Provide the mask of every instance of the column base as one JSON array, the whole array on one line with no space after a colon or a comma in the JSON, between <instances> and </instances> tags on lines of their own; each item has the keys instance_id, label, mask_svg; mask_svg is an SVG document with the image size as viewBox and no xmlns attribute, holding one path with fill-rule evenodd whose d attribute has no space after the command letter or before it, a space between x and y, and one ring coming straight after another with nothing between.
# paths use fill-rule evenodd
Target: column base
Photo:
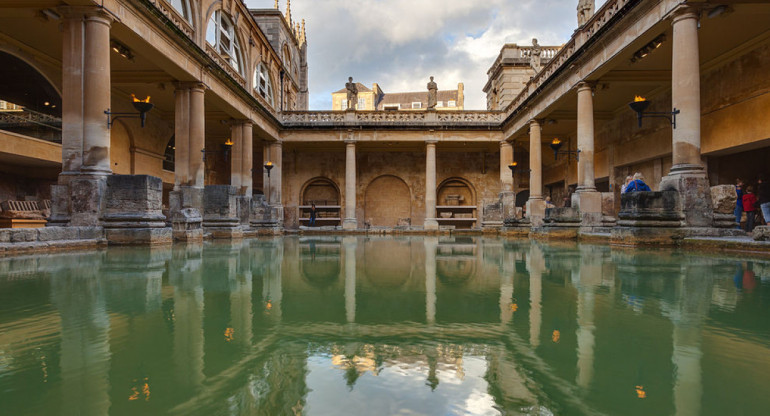
<instances>
[{"instance_id":1,"label":"column base","mask_svg":"<svg viewBox=\"0 0 770 416\"><path fill-rule=\"evenodd\" d=\"M437 231L439 230L439 226L438 221L434 218L427 218L429 219L425 219L424 223L424 227L423 225L425 231Z\"/></svg>"},{"instance_id":2,"label":"column base","mask_svg":"<svg viewBox=\"0 0 770 416\"><path fill-rule=\"evenodd\" d=\"M150 246L171 244L172 240L172 229L168 227L162 228L105 228L106 239L109 245L150 245Z\"/></svg>"},{"instance_id":3,"label":"column base","mask_svg":"<svg viewBox=\"0 0 770 416\"><path fill-rule=\"evenodd\" d=\"M577 208L578 209L582 227L589 227L598 226L602 224L602 195L593 188L583 188L572 195L572 207Z\"/></svg>"},{"instance_id":4,"label":"column base","mask_svg":"<svg viewBox=\"0 0 770 416\"><path fill-rule=\"evenodd\" d=\"M669 174L661 179L660 191L676 191L679 195L681 213L684 217L684 227L713 227L713 211L709 181L705 169L699 165L681 164L673 166Z\"/></svg>"},{"instance_id":5,"label":"column base","mask_svg":"<svg viewBox=\"0 0 770 416\"><path fill-rule=\"evenodd\" d=\"M539 227L543 225L545 216L545 201L541 198L536 199L531 199L527 201L526 205L527 211L527 215L526 215L529 220L531 227Z\"/></svg>"},{"instance_id":6,"label":"column base","mask_svg":"<svg viewBox=\"0 0 770 416\"><path fill-rule=\"evenodd\" d=\"M345 218L342 225L342 229L345 230L355 230L358 228L357 224L357 220L354 218Z\"/></svg>"},{"instance_id":7,"label":"column base","mask_svg":"<svg viewBox=\"0 0 770 416\"><path fill-rule=\"evenodd\" d=\"M177 241L184 241L188 242L202 241L203 237L202 223L203 189L199 188L183 186L177 190L170 193L169 200L173 239Z\"/></svg>"}]
</instances>

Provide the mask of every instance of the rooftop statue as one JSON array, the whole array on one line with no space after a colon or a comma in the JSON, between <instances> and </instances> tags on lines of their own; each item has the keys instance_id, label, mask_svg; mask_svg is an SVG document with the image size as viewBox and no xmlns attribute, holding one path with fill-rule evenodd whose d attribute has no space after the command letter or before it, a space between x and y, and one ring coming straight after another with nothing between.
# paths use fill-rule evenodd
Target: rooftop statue
<instances>
[{"instance_id":1,"label":"rooftop statue","mask_svg":"<svg viewBox=\"0 0 770 416\"><path fill-rule=\"evenodd\" d=\"M577 8L578 27L582 26L593 16L595 7L595 0L579 0Z\"/></svg>"},{"instance_id":2,"label":"rooftop statue","mask_svg":"<svg viewBox=\"0 0 770 416\"><path fill-rule=\"evenodd\" d=\"M349 76L349 81L346 85L347 93L347 110L355 110L355 106L358 100L357 99L358 90L357 89L356 83L353 82L353 78Z\"/></svg>"},{"instance_id":3,"label":"rooftop statue","mask_svg":"<svg viewBox=\"0 0 770 416\"><path fill-rule=\"evenodd\" d=\"M434 76L430 76L430 81L427 85L428 92L427 109L430 110L435 110L437 102L437 89L438 91L437 85L434 81Z\"/></svg>"},{"instance_id":4,"label":"rooftop statue","mask_svg":"<svg viewBox=\"0 0 770 416\"><path fill-rule=\"evenodd\" d=\"M542 50L536 38L532 39L533 44L530 57L530 65L537 73L541 69L542 65L541 64L541 54Z\"/></svg>"}]
</instances>

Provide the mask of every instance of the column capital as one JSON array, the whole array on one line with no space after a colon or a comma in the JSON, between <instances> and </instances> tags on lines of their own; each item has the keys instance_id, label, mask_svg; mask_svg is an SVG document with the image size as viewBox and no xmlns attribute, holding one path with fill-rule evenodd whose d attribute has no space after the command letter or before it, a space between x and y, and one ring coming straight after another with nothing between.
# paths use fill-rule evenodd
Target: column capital
<instances>
[{"instance_id":1,"label":"column capital","mask_svg":"<svg viewBox=\"0 0 770 416\"><path fill-rule=\"evenodd\" d=\"M543 120L541 119L536 119L532 118L534 119L530 119L528 123L529 123L530 127L535 126L539 127L542 126L543 122Z\"/></svg>"},{"instance_id":2,"label":"column capital","mask_svg":"<svg viewBox=\"0 0 770 416\"><path fill-rule=\"evenodd\" d=\"M595 81L586 81L584 80L577 83L576 88L578 92L589 90L593 92L594 91L597 84L597 82Z\"/></svg>"},{"instance_id":3,"label":"column capital","mask_svg":"<svg viewBox=\"0 0 770 416\"><path fill-rule=\"evenodd\" d=\"M345 139L344 142L347 146L356 146L354 145L358 142L357 141L356 139L348 138L349 139Z\"/></svg>"},{"instance_id":4,"label":"column capital","mask_svg":"<svg viewBox=\"0 0 770 416\"><path fill-rule=\"evenodd\" d=\"M105 8L97 6L60 6L55 9L66 19L81 19L85 20L90 19L97 21L101 21L109 26L115 21L120 19L115 15Z\"/></svg>"},{"instance_id":5,"label":"column capital","mask_svg":"<svg viewBox=\"0 0 770 416\"><path fill-rule=\"evenodd\" d=\"M508 140L504 140L500 141L500 147L503 148L512 146L512 143L507 141Z\"/></svg>"},{"instance_id":6,"label":"column capital","mask_svg":"<svg viewBox=\"0 0 770 416\"><path fill-rule=\"evenodd\" d=\"M431 146L431 145L435 146L438 142L438 140L434 138L430 138L432 139L426 139L425 141L426 145Z\"/></svg>"},{"instance_id":7,"label":"column capital","mask_svg":"<svg viewBox=\"0 0 770 416\"><path fill-rule=\"evenodd\" d=\"M678 22L684 20L692 19L699 20L700 18L701 7L688 4L682 4L675 8L672 13L672 26Z\"/></svg>"},{"instance_id":8,"label":"column capital","mask_svg":"<svg viewBox=\"0 0 770 416\"><path fill-rule=\"evenodd\" d=\"M282 148L282 142L280 141L276 141L274 142L270 142L269 145L272 146L280 148Z\"/></svg>"},{"instance_id":9,"label":"column capital","mask_svg":"<svg viewBox=\"0 0 770 416\"><path fill-rule=\"evenodd\" d=\"M204 91L208 89L207 85L205 83L197 81L178 81L173 83L177 91L178 90L200 90Z\"/></svg>"}]
</instances>

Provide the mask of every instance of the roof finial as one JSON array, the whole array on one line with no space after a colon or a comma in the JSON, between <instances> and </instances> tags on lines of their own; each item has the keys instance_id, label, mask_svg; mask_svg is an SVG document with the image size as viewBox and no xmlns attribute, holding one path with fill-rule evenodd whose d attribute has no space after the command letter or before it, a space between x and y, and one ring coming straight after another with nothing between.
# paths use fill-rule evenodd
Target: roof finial
<instances>
[{"instance_id":1,"label":"roof finial","mask_svg":"<svg viewBox=\"0 0 770 416\"><path fill-rule=\"evenodd\" d=\"M287 10L286 15L285 17L289 26L292 27L291 10L291 4L290 0L287 0Z\"/></svg>"},{"instance_id":2,"label":"roof finial","mask_svg":"<svg viewBox=\"0 0 770 416\"><path fill-rule=\"evenodd\" d=\"M275 0L275 3L274 7L275 9L279 9L279 1L277 0Z\"/></svg>"},{"instance_id":3,"label":"roof finial","mask_svg":"<svg viewBox=\"0 0 770 416\"><path fill-rule=\"evenodd\" d=\"M302 31L301 37L302 39L302 43L306 43L306 36L305 23L305 19L302 19L301 31Z\"/></svg>"}]
</instances>

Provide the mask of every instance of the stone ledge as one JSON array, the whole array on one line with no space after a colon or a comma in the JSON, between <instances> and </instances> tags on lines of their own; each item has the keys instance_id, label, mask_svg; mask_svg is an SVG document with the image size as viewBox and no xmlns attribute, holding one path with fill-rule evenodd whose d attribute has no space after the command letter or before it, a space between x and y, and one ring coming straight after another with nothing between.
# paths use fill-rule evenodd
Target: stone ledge
<instances>
[{"instance_id":1,"label":"stone ledge","mask_svg":"<svg viewBox=\"0 0 770 416\"><path fill-rule=\"evenodd\" d=\"M46 254L59 251L88 250L98 248L106 247L107 243L106 239L82 239L80 240L63 240L41 241L17 243L0 243L0 256L14 256L22 254L37 253L45 252Z\"/></svg>"}]
</instances>

